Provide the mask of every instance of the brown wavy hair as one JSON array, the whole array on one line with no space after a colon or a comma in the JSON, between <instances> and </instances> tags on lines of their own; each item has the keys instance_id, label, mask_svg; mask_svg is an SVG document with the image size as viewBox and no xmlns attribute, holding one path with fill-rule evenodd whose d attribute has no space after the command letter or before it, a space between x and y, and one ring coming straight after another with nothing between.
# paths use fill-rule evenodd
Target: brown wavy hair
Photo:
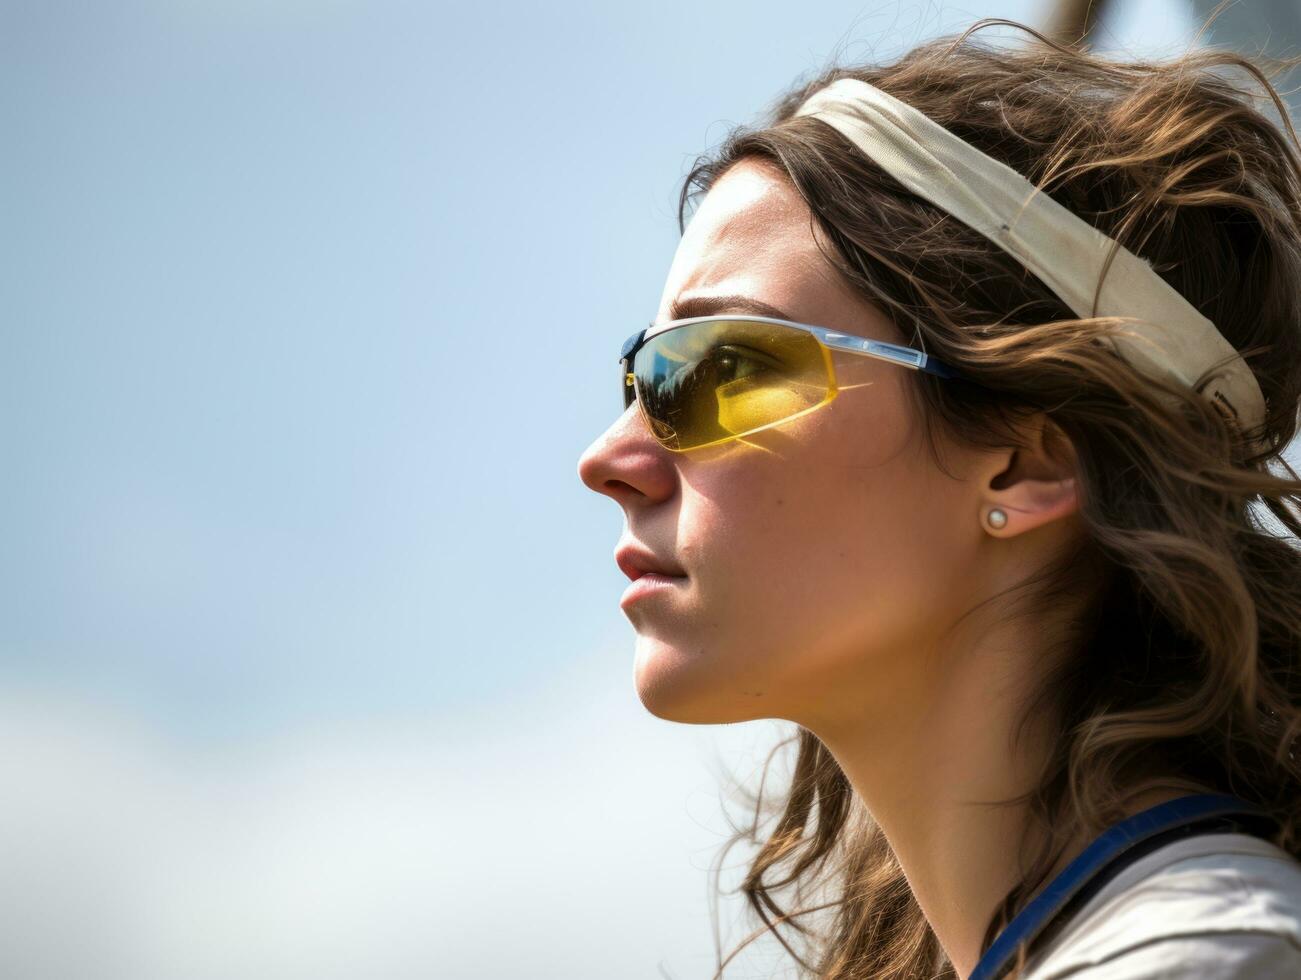
<instances>
[{"instance_id":1,"label":"brown wavy hair","mask_svg":"<svg viewBox=\"0 0 1301 980\"><path fill-rule=\"evenodd\" d=\"M1296 133L1261 59L1205 48L1165 61L1117 61L1057 43L1026 25L991 17L881 65L827 68L776 99L761 127L735 127L716 151L696 159L682 186L677 219L684 232L686 205L743 157L770 161L794 184L832 250L822 252L860 297L886 312L912 344L957 367L974 385L908 374L935 462L935 432L981 447L1025 446L1022 425L1042 412L1074 446L1084 534L1076 550L1016 589L1025 615L1067 596L1092 597L1020 709L1018 741L1034 717L1057 720L1051 752L1031 792L993 805L1025 805L1044 842L988 922L982 952L1046 881L1067 843L1084 831L1094 837L1126 814L1126 802L1153 786L1233 793L1266 807L1279 823L1272 842L1301 857L1301 776L1295 746L1301 726L1301 482L1281 451L1296 435L1301 386L1301 185ZM1081 318L1001 248L896 182L828 125L793 113L809 95L844 76L863 79L908 103L1029 180L1145 260L1220 330L1253 369L1267 402L1266 451L1256 453L1196 392L1147 378L1116 356L1100 339L1126 326L1123 318ZM758 848L739 885L763 925L717 966L716 978L743 946L771 931L808 975L836 980L956 977L882 832L822 742L800 726L775 748L799 747L788 791L780 805L765 805L761 779L750 826L737 827L718 859L743 837ZM991 25L1007 25L1032 36L992 45L972 34ZM784 911L776 892L793 885L796 910ZM806 938L803 957L782 933L789 929ZM1021 976L1027 953L1022 945L1013 976Z\"/></svg>"}]
</instances>

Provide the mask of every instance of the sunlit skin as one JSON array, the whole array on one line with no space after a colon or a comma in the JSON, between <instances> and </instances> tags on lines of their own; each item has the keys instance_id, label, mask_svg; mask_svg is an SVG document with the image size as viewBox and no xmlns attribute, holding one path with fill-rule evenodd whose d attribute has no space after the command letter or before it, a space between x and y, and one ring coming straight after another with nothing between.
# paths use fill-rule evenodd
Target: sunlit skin
<instances>
[{"instance_id":1,"label":"sunlit skin","mask_svg":"<svg viewBox=\"0 0 1301 980\"><path fill-rule=\"evenodd\" d=\"M1013 620L1003 599L976 610L982 601L1032 575L1081 532L1073 458L1051 450L1042 419L1027 427L1032 449L976 450L941 440L945 473L928 454L910 369L838 351L832 355L840 393L830 404L800 418L722 445L677 454L658 444L634 404L587 448L577 466L584 484L620 505L627 525L618 544L634 541L687 573L677 585L643 597L624 610L636 633L634 684L645 708L662 719L701 725L777 717L805 726L828 747L882 827L942 945L962 978L974 969L986 925L998 901L1018 879L1017 850L1026 834L1023 809L974 806L1030 788L1052 724L1046 719L1027 750L1014 754L1010 740L1018 705L1068 608ZM794 320L900 344L910 343L882 312L848 287L818 249L809 209L780 169L747 158L720 176L692 217L669 269L655 322L667 321L674 300L738 294L767 302ZM992 531L981 519L995 506L1007 513L1006 527ZM1142 797L1138 810L1179 794L1158 792Z\"/></svg>"}]
</instances>

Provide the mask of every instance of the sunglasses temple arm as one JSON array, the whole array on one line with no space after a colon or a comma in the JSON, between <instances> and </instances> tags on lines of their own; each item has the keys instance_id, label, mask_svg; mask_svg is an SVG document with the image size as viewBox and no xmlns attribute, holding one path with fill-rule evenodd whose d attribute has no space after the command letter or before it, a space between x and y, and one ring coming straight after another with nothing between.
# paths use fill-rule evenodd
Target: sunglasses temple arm
<instances>
[{"instance_id":1,"label":"sunglasses temple arm","mask_svg":"<svg viewBox=\"0 0 1301 980\"><path fill-rule=\"evenodd\" d=\"M820 339L830 347L851 352L875 357L918 370L946 379L967 380L964 375L942 362L917 349L828 330L817 332Z\"/></svg>"}]
</instances>

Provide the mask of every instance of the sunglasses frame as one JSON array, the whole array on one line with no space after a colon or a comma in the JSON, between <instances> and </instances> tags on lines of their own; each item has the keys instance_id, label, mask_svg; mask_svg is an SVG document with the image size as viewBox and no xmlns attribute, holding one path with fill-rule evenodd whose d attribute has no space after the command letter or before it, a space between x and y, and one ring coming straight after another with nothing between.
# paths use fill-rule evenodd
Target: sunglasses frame
<instances>
[{"instance_id":1,"label":"sunglasses frame","mask_svg":"<svg viewBox=\"0 0 1301 980\"><path fill-rule=\"evenodd\" d=\"M839 351L874 358L946 379L967 380L960 372L920 350L851 334L821 326L765 316L717 314L652 324L628 338L623 345L619 356L623 377L624 410L635 401L639 403L632 369L637 352L651 339L669 331L702 322L717 321L741 321L776 324L811 334L826 351ZM799 417L794 415L756 429L686 449L667 448L676 452L685 452L720 444ZM835 391L834 372L828 380Z\"/></svg>"}]
</instances>

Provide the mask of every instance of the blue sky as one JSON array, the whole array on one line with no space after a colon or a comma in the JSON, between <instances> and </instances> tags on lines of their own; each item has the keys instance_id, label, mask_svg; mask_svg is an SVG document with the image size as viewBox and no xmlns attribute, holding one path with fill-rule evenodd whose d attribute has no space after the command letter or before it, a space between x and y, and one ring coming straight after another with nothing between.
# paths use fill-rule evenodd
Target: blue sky
<instances>
[{"instance_id":1,"label":"blue sky","mask_svg":"<svg viewBox=\"0 0 1301 980\"><path fill-rule=\"evenodd\" d=\"M373 0L0 3L0 224L0 446L9 467L0 489L0 771L16 802L0 824L0 883L0 912L31 927L0 955L5 975L62 976L93 960L101 976L419 976L650 977L707 975L711 948L703 871L719 838L713 753L742 768L776 736L762 723L725 730L672 726L644 715L631 684L632 630L616 604L624 582L612 559L623 515L577 480L578 454L618 414L617 346L653 316L676 243L676 190L692 159L824 61L885 57L989 13L1037 23L1043 2L891 4L733 2L450 6ZM1194 26L1179 0L1129 5L1104 30L1105 43L1137 52L1177 44ZM484 941L505 933L533 958L483 960Z\"/></svg>"}]
</instances>

